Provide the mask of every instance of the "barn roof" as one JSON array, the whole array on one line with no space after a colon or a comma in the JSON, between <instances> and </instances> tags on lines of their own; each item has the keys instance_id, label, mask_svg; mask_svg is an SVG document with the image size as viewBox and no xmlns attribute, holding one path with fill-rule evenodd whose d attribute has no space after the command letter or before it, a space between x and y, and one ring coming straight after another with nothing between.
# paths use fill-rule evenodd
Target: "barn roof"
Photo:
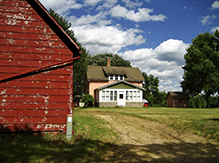
<instances>
[{"instance_id":1,"label":"barn roof","mask_svg":"<svg viewBox=\"0 0 219 163\"><path fill-rule=\"evenodd\" d=\"M167 96L166 97L167 99L168 95L170 95L175 99L189 99L190 98L188 94L185 92L168 92Z\"/></svg>"},{"instance_id":2,"label":"barn roof","mask_svg":"<svg viewBox=\"0 0 219 163\"><path fill-rule=\"evenodd\" d=\"M140 68L132 67L119 67L109 66L111 67L105 66L94 66L90 65L88 66L87 75L87 79L90 80L108 80L108 75L123 75L127 76L125 78L126 81L144 81L144 79L140 70L138 69Z\"/></svg>"},{"instance_id":3,"label":"barn roof","mask_svg":"<svg viewBox=\"0 0 219 163\"><path fill-rule=\"evenodd\" d=\"M57 35L64 43L74 54L74 57L80 56L79 49L80 51L80 48L73 40L65 31L57 22L50 14L44 6L37 0L27 0L27 1L32 7L41 17L49 26Z\"/></svg>"}]
</instances>

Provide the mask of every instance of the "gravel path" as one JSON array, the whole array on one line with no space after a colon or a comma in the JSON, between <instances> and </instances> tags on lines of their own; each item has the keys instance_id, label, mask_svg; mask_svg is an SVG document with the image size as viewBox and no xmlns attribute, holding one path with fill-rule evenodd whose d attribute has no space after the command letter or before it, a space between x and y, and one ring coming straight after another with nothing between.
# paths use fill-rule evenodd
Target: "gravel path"
<instances>
[{"instance_id":1,"label":"gravel path","mask_svg":"<svg viewBox=\"0 0 219 163\"><path fill-rule=\"evenodd\" d=\"M219 145L216 141L210 140L206 138L189 133L181 133L163 124L156 122L148 120L116 113L110 113L98 112L96 113L91 113L94 117L102 119L105 121L109 122L109 128L110 128L119 135L119 139L118 146L115 147L115 149L107 154L106 159L111 162L213 162L219 162Z\"/></svg>"}]
</instances>

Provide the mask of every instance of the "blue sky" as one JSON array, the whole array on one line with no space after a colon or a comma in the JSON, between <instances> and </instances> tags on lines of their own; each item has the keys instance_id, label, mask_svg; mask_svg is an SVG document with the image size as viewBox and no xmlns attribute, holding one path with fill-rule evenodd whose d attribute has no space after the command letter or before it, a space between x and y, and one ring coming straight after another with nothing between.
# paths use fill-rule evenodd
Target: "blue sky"
<instances>
[{"instance_id":1,"label":"blue sky","mask_svg":"<svg viewBox=\"0 0 219 163\"><path fill-rule=\"evenodd\" d=\"M72 28L78 41L93 55L100 53L112 53L117 54L130 61L133 67L139 67L141 71L159 78L160 82L159 90L172 91L181 91L180 83L184 74L182 67L185 63L183 57L192 40L200 33L208 32L212 33L219 28L219 1L211 0L64 0L60 1L54 0L39 0L47 9L52 8L60 15L65 16L72 24Z\"/></svg>"}]
</instances>

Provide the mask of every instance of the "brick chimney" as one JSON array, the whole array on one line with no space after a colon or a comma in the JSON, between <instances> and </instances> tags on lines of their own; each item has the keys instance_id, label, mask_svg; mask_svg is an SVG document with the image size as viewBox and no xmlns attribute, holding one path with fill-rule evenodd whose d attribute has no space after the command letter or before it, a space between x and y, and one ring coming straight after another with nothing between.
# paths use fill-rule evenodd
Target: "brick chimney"
<instances>
[{"instance_id":1,"label":"brick chimney","mask_svg":"<svg viewBox=\"0 0 219 163\"><path fill-rule=\"evenodd\" d=\"M110 67L111 65L111 63L110 58L107 58L107 67Z\"/></svg>"}]
</instances>

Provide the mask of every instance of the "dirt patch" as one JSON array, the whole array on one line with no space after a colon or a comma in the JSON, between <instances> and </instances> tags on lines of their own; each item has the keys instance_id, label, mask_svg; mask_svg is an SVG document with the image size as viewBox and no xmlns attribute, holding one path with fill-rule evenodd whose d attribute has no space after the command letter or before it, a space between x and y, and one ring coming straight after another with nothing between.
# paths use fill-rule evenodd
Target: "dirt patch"
<instances>
[{"instance_id":1,"label":"dirt patch","mask_svg":"<svg viewBox=\"0 0 219 163\"><path fill-rule=\"evenodd\" d=\"M102 119L110 124L108 126L115 132L119 135L118 147L113 151L109 152L106 156L106 160L118 162L142 162L140 161L158 162L219 162L219 146L218 142L199 136L186 132L180 132L173 129L163 124L157 122L117 113L110 113L99 112L95 113L92 113L92 116ZM124 152L128 152L125 155ZM122 149L123 153L121 154Z\"/></svg>"}]
</instances>

